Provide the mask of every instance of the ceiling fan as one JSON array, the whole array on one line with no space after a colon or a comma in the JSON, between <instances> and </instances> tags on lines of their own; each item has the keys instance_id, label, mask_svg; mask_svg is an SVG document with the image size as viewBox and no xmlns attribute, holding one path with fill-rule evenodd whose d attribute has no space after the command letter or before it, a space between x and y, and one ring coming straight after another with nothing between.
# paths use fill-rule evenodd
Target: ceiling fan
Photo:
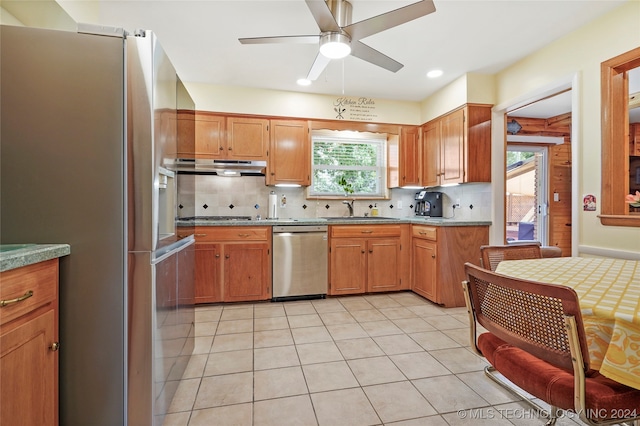
<instances>
[{"instance_id":1,"label":"ceiling fan","mask_svg":"<svg viewBox=\"0 0 640 426\"><path fill-rule=\"evenodd\" d=\"M393 72L400 70L404 65L361 42L361 39L405 23L434 12L435 8L433 0L424 0L351 24L352 14L352 4L345 0L305 0L307 5L320 29L320 34L316 35L261 37L238 39L243 44L298 43L319 43L319 51L307 76L307 80L316 80L326 67L331 59L338 59L351 55Z\"/></svg>"}]
</instances>

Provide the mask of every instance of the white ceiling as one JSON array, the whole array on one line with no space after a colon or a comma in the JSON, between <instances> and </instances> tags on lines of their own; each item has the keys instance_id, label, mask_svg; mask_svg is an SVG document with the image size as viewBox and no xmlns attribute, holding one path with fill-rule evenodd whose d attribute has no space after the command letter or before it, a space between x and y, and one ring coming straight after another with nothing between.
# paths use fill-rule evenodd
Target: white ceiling
<instances>
[{"instance_id":1,"label":"white ceiling","mask_svg":"<svg viewBox=\"0 0 640 426\"><path fill-rule=\"evenodd\" d=\"M333 61L313 85L304 88L296 84L297 79L306 76L317 53L317 46L301 44L273 45L241 45L237 38L284 35L314 35L319 33L317 25L303 0L272 1L268 0L131 1L113 0L90 1L56 0L75 21L124 28L129 31L139 28L155 31L183 81L336 95L361 96L382 99L420 101L466 73L495 73L513 63L625 2L621 0L588 1L584 0L555 1L535 0L490 1L434 0L436 12L364 39L363 42L402 63L404 67L395 74L353 57ZM353 0L353 23L413 3L405 0ZM444 75L437 79L426 79L426 72L435 68L443 69Z\"/></svg>"}]
</instances>

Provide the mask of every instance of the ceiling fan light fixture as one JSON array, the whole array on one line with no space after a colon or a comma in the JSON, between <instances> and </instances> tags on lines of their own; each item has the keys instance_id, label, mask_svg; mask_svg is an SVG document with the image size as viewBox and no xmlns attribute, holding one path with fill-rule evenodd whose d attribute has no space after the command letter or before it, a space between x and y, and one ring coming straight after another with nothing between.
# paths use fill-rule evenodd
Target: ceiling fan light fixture
<instances>
[{"instance_id":1,"label":"ceiling fan light fixture","mask_svg":"<svg viewBox=\"0 0 640 426\"><path fill-rule=\"evenodd\" d=\"M426 74L428 78L435 78L439 77L443 75L443 71L439 69L435 69L430 71Z\"/></svg>"},{"instance_id":2,"label":"ceiling fan light fixture","mask_svg":"<svg viewBox=\"0 0 640 426\"><path fill-rule=\"evenodd\" d=\"M330 59L340 59L348 56L351 52L350 40L347 35L340 33L329 33L321 35L319 52L324 56Z\"/></svg>"}]
</instances>

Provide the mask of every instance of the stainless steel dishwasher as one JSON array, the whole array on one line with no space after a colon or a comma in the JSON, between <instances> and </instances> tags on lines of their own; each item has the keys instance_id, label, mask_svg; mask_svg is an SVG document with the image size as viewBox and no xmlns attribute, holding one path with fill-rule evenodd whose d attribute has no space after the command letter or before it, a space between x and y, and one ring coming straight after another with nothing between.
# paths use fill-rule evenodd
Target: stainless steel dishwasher
<instances>
[{"instance_id":1,"label":"stainless steel dishwasher","mask_svg":"<svg viewBox=\"0 0 640 426\"><path fill-rule=\"evenodd\" d=\"M273 226L273 282L272 301L293 299L314 298L322 298L326 297L328 286L328 225L285 225L281 226Z\"/></svg>"}]
</instances>

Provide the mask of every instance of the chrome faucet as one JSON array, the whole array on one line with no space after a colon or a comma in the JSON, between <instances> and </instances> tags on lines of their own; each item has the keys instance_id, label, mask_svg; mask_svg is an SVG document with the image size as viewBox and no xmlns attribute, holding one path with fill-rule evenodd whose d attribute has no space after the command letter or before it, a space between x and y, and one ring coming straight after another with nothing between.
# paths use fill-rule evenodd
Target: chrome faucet
<instances>
[{"instance_id":1,"label":"chrome faucet","mask_svg":"<svg viewBox=\"0 0 640 426\"><path fill-rule=\"evenodd\" d=\"M347 200L343 200L342 203L347 205L349 212L349 217L353 217L354 215L354 210L353 210L355 199L350 202Z\"/></svg>"}]
</instances>

